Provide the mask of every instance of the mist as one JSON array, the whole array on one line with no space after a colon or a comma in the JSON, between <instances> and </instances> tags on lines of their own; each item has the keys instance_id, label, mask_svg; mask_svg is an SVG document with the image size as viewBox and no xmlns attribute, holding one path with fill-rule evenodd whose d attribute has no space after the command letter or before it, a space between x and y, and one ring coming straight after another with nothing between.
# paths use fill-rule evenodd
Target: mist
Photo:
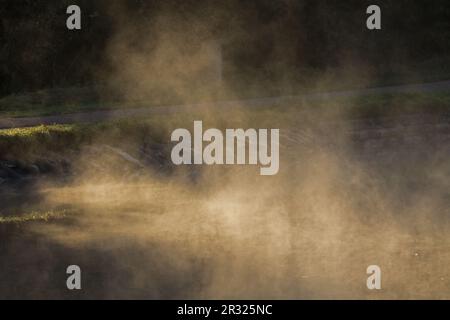
<instances>
[{"instance_id":1,"label":"mist","mask_svg":"<svg viewBox=\"0 0 450 320\"><path fill-rule=\"evenodd\" d=\"M289 68L291 61L310 56L301 48L304 43L279 34L278 20L274 19L262 30L268 42L263 48L273 64L254 78L261 80L259 84L247 79L226 77L226 72L239 67L227 60L235 45L246 41L249 31L242 27L252 25L242 14L234 20L230 8L195 7L187 12L163 5L152 8L151 18L134 18L123 2L116 2L109 9L114 31L107 44L104 65L94 71L94 77L105 81L98 94L106 104L112 93L120 101L142 105L189 104L205 101L195 113L170 114L164 117L148 131L137 136L112 137L106 132L95 137L70 157L73 176L63 183L42 182L37 185L42 208L70 209L77 213L60 220L23 226L9 235L9 253L18 252L17 262L5 269L18 276L15 266L28 263L41 266L40 270L26 269L15 289L1 294L9 297L113 299L384 299L449 298L448 237L450 150L448 126L439 131L440 120L433 118L427 128L405 124L403 116L394 114L380 120L382 126L372 126L370 119L354 118L351 111L356 103L337 100L327 107L317 107L317 102L307 100L287 106L256 109L236 102L234 108L218 108L214 101L238 99L244 90L250 97L258 93L263 97L278 93L300 93ZM280 162L278 175L260 176L258 166L175 166L170 161L170 133L179 128L191 128L195 120L203 120L207 128L257 128L280 129ZM335 55L337 68L318 77L316 73L307 87L320 91L340 82L369 86L376 83L373 69L347 51ZM73 294L63 288L65 265L79 264L83 271L83 292ZM379 265L383 271L383 291L367 291L366 270L369 265ZM31 242L34 253L28 257L22 252ZM279 8L289 18L288 1ZM277 82L277 90L266 92L265 87ZM407 105L409 101L392 99L393 103ZM151 132L160 132L157 143ZM19 237L22 232L27 234L26 240ZM233 30L224 34L223 28Z\"/></svg>"}]
</instances>

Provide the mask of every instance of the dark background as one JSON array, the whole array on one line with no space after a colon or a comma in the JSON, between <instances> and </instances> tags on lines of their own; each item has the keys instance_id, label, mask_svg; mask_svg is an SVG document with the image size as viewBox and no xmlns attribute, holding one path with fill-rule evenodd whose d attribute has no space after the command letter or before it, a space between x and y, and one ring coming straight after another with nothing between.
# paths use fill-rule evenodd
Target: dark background
<instances>
[{"instance_id":1,"label":"dark background","mask_svg":"<svg viewBox=\"0 0 450 320\"><path fill-rule=\"evenodd\" d=\"M110 39L124 24L133 25L138 36L140 26L163 12L193 25L193 33L214 35L223 41L224 58L227 62L225 71L225 79L240 78L248 83L269 79L273 82L283 79L297 83L306 83L313 77L323 75L329 70L343 67L354 66L367 68L376 81L384 84L402 82L408 82L408 75L413 73L419 78L425 80L438 80L450 77L450 2L446 0L421 1L401 0L364 1L276 0L245 1L161 0L155 1L133 0L0 0L0 96L46 88L77 86L86 86L102 83L112 67L106 53ZM66 30L66 7L71 4L78 4L82 9L82 30L75 32ZM382 31L369 31L366 27L366 7L371 4L378 4L382 10ZM194 27L203 24L203 29ZM121 18L117 18L118 7Z\"/></svg>"}]
</instances>

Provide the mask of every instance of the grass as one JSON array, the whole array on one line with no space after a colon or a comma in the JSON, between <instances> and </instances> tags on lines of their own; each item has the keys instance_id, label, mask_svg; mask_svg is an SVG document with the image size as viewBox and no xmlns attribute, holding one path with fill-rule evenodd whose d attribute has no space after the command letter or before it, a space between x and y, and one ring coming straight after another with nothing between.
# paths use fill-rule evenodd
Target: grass
<instances>
[{"instance_id":1,"label":"grass","mask_svg":"<svg viewBox=\"0 0 450 320\"><path fill-rule=\"evenodd\" d=\"M76 213L76 211L72 210L63 210L55 211L51 211L43 212L33 212L21 215L16 216L12 216L0 217L0 225L5 224L21 224L29 222L37 222L35 221L47 222L53 220L62 219L67 217Z\"/></svg>"},{"instance_id":2,"label":"grass","mask_svg":"<svg viewBox=\"0 0 450 320\"><path fill-rule=\"evenodd\" d=\"M27 117L35 117L105 110L126 109L153 106L187 104L219 100L231 100L284 95L300 95L310 93L327 92L360 88L366 88L365 83L371 83L368 78L364 81L359 78L352 79L341 75L338 71L328 70L329 80L312 80L307 87L296 85L284 87L270 83L265 86L260 87L252 82L247 85L240 85L239 81L233 82L237 87L233 89L217 88L211 92L203 91L199 93L189 91L188 95L183 98L176 95L176 93L162 97L151 95L144 100L125 100L103 86L91 87L76 87L47 89L29 93L15 94L0 98L0 117L8 118ZM385 79L382 83L376 83L375 86L392 85L409 82L403 80L389 81ZM390 95L378 94L366 99L360 99L362 103L370 100L385 99ZM415 94L415 96L422 96L432 97L446 95L448 100L449 94L448 93ZM413 83L418 83L422 81L410 75L406 79ZM426 80L434 81L448 79L448 75ZM321 84L315 87L311 84ZM350 101L355 98L346 98ZM401 96L406 94L398 94Z\"/></svg>"},{"instance_id":3,"label":"grass","mask_svg":"<svg viewBox=\"0 0 450 320\"><path fill-rule=\"evenodd\" d=\"M88 145L94 142L110 144L113 141L117 142L122 140L133 141L139 141L152 139L162 143L166 135L162 125L168 124L167 116L153 118L148 120L130 120L110 121L93 124L42 125L34 127L8 129L0 130L0 159L5 160L19 160L25 163L34 161L39 158L49 158L56 157L63 154L68 151L75 152L83 145Z\"/></svg>"},{"instance_id":4,"label":"grass","mask_svg":"<svg viewBox=\"0 0 450 320\"><path fill-rule=\"evenodd\" d=\"M17 129L0 130L0 152L2 158L11 159L20 159L25 161L34 155L39 156L54 151L63 150L69 146L74 146L78 145L87 139L89 135L89 131L78 125L58 125L46 126L42 125L36 127Z\"/></svg>"},{"instance_id":5,"label":"grass","mask_svg":"<svg viewBox=\"0 0 450 320\"><path fill-rule=\"evenodd\" d=\"M161 97L155 95L147 98L137 98L134 100L126 100L110 90L107 93L103 87L88 87L74 88L58 88L41 90L36 92L29 93L15 94L0 98L0 117L10 118L33 117L67 114L103 110L108 110L138 108L153 106L173 105L195 103L215 100L225 99L221 93L212 94L189 92L191 98L187 98L183 99L175 94Z\"/></svg>"},{"instance_id":6,"label":"grass","mask_svg":"<svg viewBox=\"0 0 450 320\"><path fill-rule=\"evenodd\" d=\"M102 122L94 124L79 124L40 126L35 127L0 130L0 158L5 159L21 159L25 161L29 158L45 156L49 157L53 153L60 153L66 150L75 150L84 144L125 140L132 141L145 141L152 140L161 143L165 143L169 141L171 131L175 128L191 128L193 120L204 120L205 126L222 128L255 127L291 127L300 126L306 122L316 122L328 119L345 118L349 119L362 118L374 118L422 113L442 115L450 115L450 92L435 92L416 94L376 94L357 97L343 97L323 100L299 102L289 106L282 105L269 107L234 110L229 112L225 109L219 109L214 112L197 112L182 113L174 115L168 114L155 115L147 119L136 119Z\"/></svg>"},{"instance_id":7,"label":"grass","mask_svg":"<svg viewBox=\"0 0 450 320\"><path fill-rule=\"evenodd\" d=\"M354 98L349 101L344 99L342 103L347 106L346 112L353 117L370 117L374 118L379 117L394 116L406 114L417 113L444 114L448 114L450 111L450 92L434 92L432 93L412 93L390 94L375 94ZM341 103L338 99L336 103Z\"/></svg>"},{"instance_id":8,"label":"grass","mask_svg":"<svg viewBox=\"0 0 450 320\"><path fill-rule=\"evenodd\" d=\"M1 130L0 133L0 137L5 138L13 137L14 138L32 138L38 135L49 135L57 133L59 134L64 133L70 132L76 126L66 125L54 125L50 126L40 125L40 126L25 128L17 128Z\"/></svg>"}]
</instances>

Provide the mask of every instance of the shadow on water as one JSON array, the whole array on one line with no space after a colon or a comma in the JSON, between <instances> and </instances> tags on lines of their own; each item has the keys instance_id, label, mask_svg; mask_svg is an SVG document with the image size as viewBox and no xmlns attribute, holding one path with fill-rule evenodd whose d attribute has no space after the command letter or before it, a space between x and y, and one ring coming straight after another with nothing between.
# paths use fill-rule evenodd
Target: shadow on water
<instances>
[{"instance_id":1,"label":"shadow on water","mask_svg":"<svg viewBox=\"0 0 450 320\"><path fill-rule=\"evenodd\" d=\"M2 299L159 299L188 298L188 294L201 285L201 275L207 271L207 265L176 247L156 242L136 243L131 240L118 240L110 239L75 248L50 239L44 235L35 234L27 227L16 225L1 226L0 263L0 295ZM66 268L74 263L82 268L82 291L69 291L66 286ZM134 267L147 275L140 278L138 273L133 273ZM66 226L74 221L60 221Z\"/></svg>"}]
</instances>

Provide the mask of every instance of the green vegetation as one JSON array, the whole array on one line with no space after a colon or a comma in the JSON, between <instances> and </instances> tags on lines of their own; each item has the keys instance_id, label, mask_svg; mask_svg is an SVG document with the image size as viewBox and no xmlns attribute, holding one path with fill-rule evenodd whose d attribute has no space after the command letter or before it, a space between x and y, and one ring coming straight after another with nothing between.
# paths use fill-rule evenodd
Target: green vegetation
<instances>
[{"instance_id":1,"label":"green vegetation","mask_svg":"<svg viewBox=\"0 0 450 320\"><path fill-rule=\"evenodd\" d=\"M79 144L87 138L89 134L89 130L83 130L82 126L74 125L59 125L45 126L41 125L36 127L19 129L0 130L0 153L4 159L20 159L25 161L31 157L44 155L54 151L64 150L68 146L74 146Z\"/></svg>"},{"instance_id":2,"label":"green vegetation","mask_svg":"<svg viewBox=\"0 0 450 320\"><path fill-rule=\"evenodd\" d=\"M345 98L336 100L336 104L342 104L348 114L352 117L377 117L396 116L404 114L420 113L437 114L448 114L450 111L450 92L436 92L432 93L405 93L375 94L349 99Z\"/></svg>"},{"instance_id":3,"label":"green vegetation","mask_svg":"<svg viewBox=\"0 0 450 320\"><path fill-rule=\"evenodd\" d=\"M108 107L102 107L95 92L91 89L81 88L61 88L57 89L48 89L26 94L15 94L9 95L0 99L0 116L5 117L24 117L43 116L81 112L87 112L95 110L108 109L119 107L118 103L107 103ZM123 107L123 103L120 106Z\"/></svg>"},{"instance_id":4,"label":"green vegetation","mask_svg":"<svg viewBox=\"0 0 450 320\"><path fill-rule=\"evenodd\" d=\"M21 215L13 216L0 217L0 225L5 224L10 224L14 223L19 224L30 222L40 221L46 222L54 220L66 218L76 213L76 211L72 210L60 210L56 211L52 210L53 211L41 212L33 212Z\"/></svg>"},{"instance_id":5,"label":"green vegetation","mask_svg":"<svg viewBox=\"0 0 450 320\"><path fill-rule=\"evenodd\" d=\"M145 120L135 120L107 121L94 124L41 125L35 127L8 129L0 130L0 154L3 159L19 160L25 162L31 161L38 158L47 158L56 157L68 151L76 151L83 145L87 145L93 142L102 143L111 143L111 141L132 140L140 141L144 139L163 140L167 133L163 131L162 123L170 123L169 119L163 120L168 115Z\"/></svg>"},{"instance_id":6,"label":"green vegetation","mask_svg":"<svg viewBox=\"0 0 450 320\"><path fill-rule=\"evenodd\" d=\"M233 90L244 87L246 92L259 82L286 84L307 84L329 78L332 73L339 75L338 83L348 75L358 83L397 83L414 79L447 79L450 75L449 62L450 8L447 0L435 0L431 6L427 1L385 0L382 6L383 31L371 34L364 28L366 3L307 0L290 2L260 0L258 4L232 0L222 3L203 1L158 0L154 1L130 0L117 2L80 0L78 2L89 22L82 32L68 34L61 24L67 17L65 13L70 0L37 3L33 0L11 1L3 6L0 48L0 96L58 86L89 86L93 84L124 81L122 69L129 70L134 52L150 60L161 47L161 38L175 35L183 41L182 48L191 43L202 43L211 36L223 40L224 76ZM138 84L142 78L126 78L128 85ZM148 25L160 17L164 17L165 24ZM113 50L118 43L128 52ZM149 42L153 46L142 46Z\"/></svg>"},{"instance_id":7,"label":"green vegetation","mask_svg":"<svg viewBox=\"0 0 450 320\"><path fill-rule=\"evenodd\" d=\"M450 93L442 93L404 94L376 94L358 97L345 97L306 101L288 106L276 105L271 107L242 109L229 111L222 109L211 112L180 113L175 115L169 114L155 115L147 119L135 119L101 122L94 124L77 124L41 126L26 128L0 130L0 153L3 158L26 159L54 153L60 153L65 150L75 150L84 144L116 141L147 141L151 139L157 142L164 143L168 142L172 129L180 127L190 127L192 121L201 119L210 126L215 126L219 128L232 127L249 127L256 127L277 126L281 128L289 126L298 126L305 122L317 122L323 120L368 118L372 119L409 114L425 113L439 115L450 115Z\"/></svg>"},{"instance_id":8,"label":"green vegetation","mask_svg":"<svg viewBox=\"0 0 450 320\"><path fill-rule=\"evenodd\" d=\"M135 101L121 102L115 101L101 102L86 89L77 88L42 90L36 93L16 95L11 95L0 99L0 117L8 118L23 117L34 117L106 110L138 108L147 107L155 105L164 105L165 103L150 101ZM351 110L357 116L366 112L369 116L373 113L406 112L446 110L450 104L450 92L438 91L427 93L405 93L373 94L361 96L329 98L308 100L301 104L301 108L311 106L325 108L330 107ZM193 103L211 101L211 97L197 98L184 103ZM249 94L240 98L250 98L263 95L260 93ZM182 101L173 100L166 103L171 105L184 104ZM225 95L218 94L216 98L220 100L228 100ZM279 107L287 108L283 104ZM270 95L267 90L265 95ZM321 91L327 91L321 87ZM341 90L346 90L344 86Z\"/></svg>"}]
</instances>

